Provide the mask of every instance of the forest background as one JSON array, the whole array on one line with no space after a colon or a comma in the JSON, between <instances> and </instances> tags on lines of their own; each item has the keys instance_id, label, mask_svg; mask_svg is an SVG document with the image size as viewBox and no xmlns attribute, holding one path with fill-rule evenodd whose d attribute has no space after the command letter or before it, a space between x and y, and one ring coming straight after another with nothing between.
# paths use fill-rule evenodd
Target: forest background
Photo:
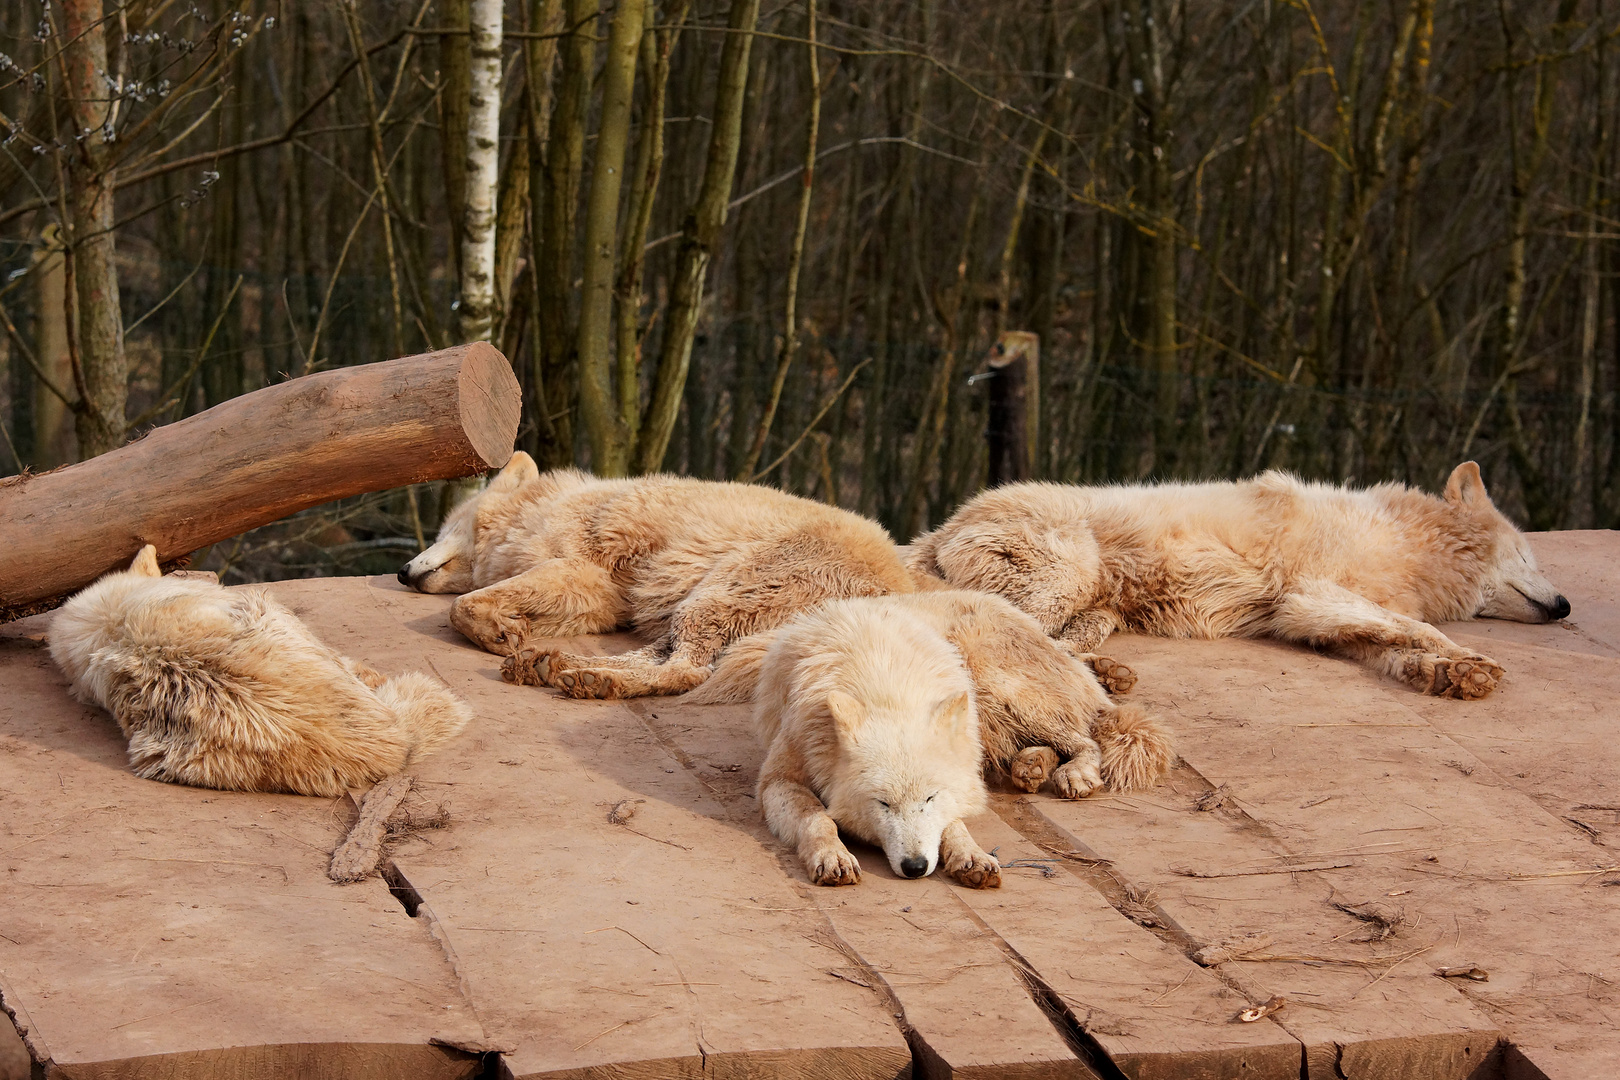
<instances>
[{"instance_id":1,"label":"forest background","mask_svg":"<svg viewBox=\"0 0 1620 1080\"><path fill-rule=\"evenodd\" d=\"M526 396L519 444L545 465L756 480L876 516L903 541L986 483L987 354L1009 329L1039 336L1031 474L1065 483L1242 477L1272 466L1335 482L1405 481L1433 489L1458 460L1479 459L1498 502L1531 528L1615 527L1620 516L1620 222L1616 220L1617 6L1609 0L544 0L196 1L0 0L0 476L90 457L238 394L316 369L373 362L487 336L510 358ZM324 506L203 553L230 580L390 570L430 539L457 485L425 485Z\"/></svg>"}]
</instances>

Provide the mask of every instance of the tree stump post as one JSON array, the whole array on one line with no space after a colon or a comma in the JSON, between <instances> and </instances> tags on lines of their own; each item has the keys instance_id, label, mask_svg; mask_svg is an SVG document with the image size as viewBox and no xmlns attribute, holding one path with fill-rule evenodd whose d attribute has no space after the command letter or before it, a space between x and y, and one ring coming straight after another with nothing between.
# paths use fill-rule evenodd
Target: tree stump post
<instances>
[{"instance_id":1,"label":"tree stump post","mask_svg":"<svg viewBox=\"0 0 1620 1080\"><path fill-rule=\"evenodd\" d=\"M988 487L1028 480L1033 477L1038 457L1039 402L1039 336L1026 331L1007 331L1000 335L987 359L990 376L988 420L986 434L988 446Z\"/></svg>"}]
</instances>

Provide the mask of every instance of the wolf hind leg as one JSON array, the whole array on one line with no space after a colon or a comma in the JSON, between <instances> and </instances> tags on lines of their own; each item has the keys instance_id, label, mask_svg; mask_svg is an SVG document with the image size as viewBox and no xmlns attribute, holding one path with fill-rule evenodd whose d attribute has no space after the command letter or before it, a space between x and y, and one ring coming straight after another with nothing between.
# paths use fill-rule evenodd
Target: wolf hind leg
<instances>
[{"instance_id":1,"label":"wolf hind leg","mask_svg":"<svg viewBox=\"0 0 1620 1080\"><path fill-rule=\"evenodd\" d=\"M1457 645L1432 625L1395 613L1330 581L1311 581L1302 583L1279 600L1260 627L1277 638L1306 644L1355 661L1431 695L1451 698L1478 699L1491 693L1506 671L1495 661Z\"/></svg>"},{"instance_id":2,"label":"wolf hind leg","mask_svg":"<svg viewBox=\"0 0 1620 1080\"><path fill-rule=\"evenodd\" d=\"M1062 762L1062 758L1049 746L1028 746L1017 753L1008 764L1007 771L1014 786L1025 793L1036 793L1053 774Z\"/></svg>"},{"instance_id":3,"label":"wolf hind leg","mask_svg":"<svg viewBox=\"0 0 1620 1080\"><path fill-rule=\"evenodd\" d=\"M938 867L959 883L970 888L999 888L1001 884L1000 866L995 857L983 851L973 839L962 821L958 819L946 827L941 837Z\"/></svg>"}]
</instances>

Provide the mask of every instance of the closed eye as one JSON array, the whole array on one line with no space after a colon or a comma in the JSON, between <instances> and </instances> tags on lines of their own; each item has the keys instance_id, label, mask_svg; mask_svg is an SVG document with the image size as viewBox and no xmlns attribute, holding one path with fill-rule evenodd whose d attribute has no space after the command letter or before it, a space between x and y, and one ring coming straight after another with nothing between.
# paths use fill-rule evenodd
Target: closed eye
<instances>
[{"instance_id":1,"label":"closed eye","mask_svg":"<svg viewBox=\"0 0 1620 1080\"><path fill-rule=\"evenodd\" d=\"M890 810L891 808L890 804L882 800L878 800L879 805L885 810Z\"/></svg>"}]
</instances>

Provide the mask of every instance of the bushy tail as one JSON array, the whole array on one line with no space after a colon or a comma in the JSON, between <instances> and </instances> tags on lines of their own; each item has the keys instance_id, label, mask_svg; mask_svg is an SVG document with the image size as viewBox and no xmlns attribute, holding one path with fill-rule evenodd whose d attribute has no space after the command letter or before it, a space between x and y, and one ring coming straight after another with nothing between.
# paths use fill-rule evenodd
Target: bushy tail
<instances>
[{"instance_id":1,"label":"bushy tail","mask_svg":"<svg viewBox=\"0 0 1620 1080\"><path fill-rule=\"evenodd\" d=\"M373 691L378 698L400 721L411 749L409 760L412 764L438 749L463 730L472 717L472 710L445 686L425 673L410 672L386 680Z\"/></svg>"},{"instance_id":2,"label":"bushy tail","mask_svg":"<svg viewBox=\"0 0 1620 1080\"><path fill-rule=\"evenodd\" d=\"M682 703L699 704L737 704L751 701L765 655L775 637L775 630L750 635L736 640L727 646L715 664L714 670L708 680L681 698Z\"/></svg>"},{"instance_id":3,"label":"bushy tail","mask_svg":"<svg viewBox=\"0 0 1620 1080\"><path fill-rule=\"evenodd\" d=\"M1099 712L1093 723L1093 736L1101 748L1101 772L1108 789L1122 792L1150 787L1168 771L1176 758L1170 734L1159 721L1137 706L1128 705Z\"/></svg>"}]
</instances>

